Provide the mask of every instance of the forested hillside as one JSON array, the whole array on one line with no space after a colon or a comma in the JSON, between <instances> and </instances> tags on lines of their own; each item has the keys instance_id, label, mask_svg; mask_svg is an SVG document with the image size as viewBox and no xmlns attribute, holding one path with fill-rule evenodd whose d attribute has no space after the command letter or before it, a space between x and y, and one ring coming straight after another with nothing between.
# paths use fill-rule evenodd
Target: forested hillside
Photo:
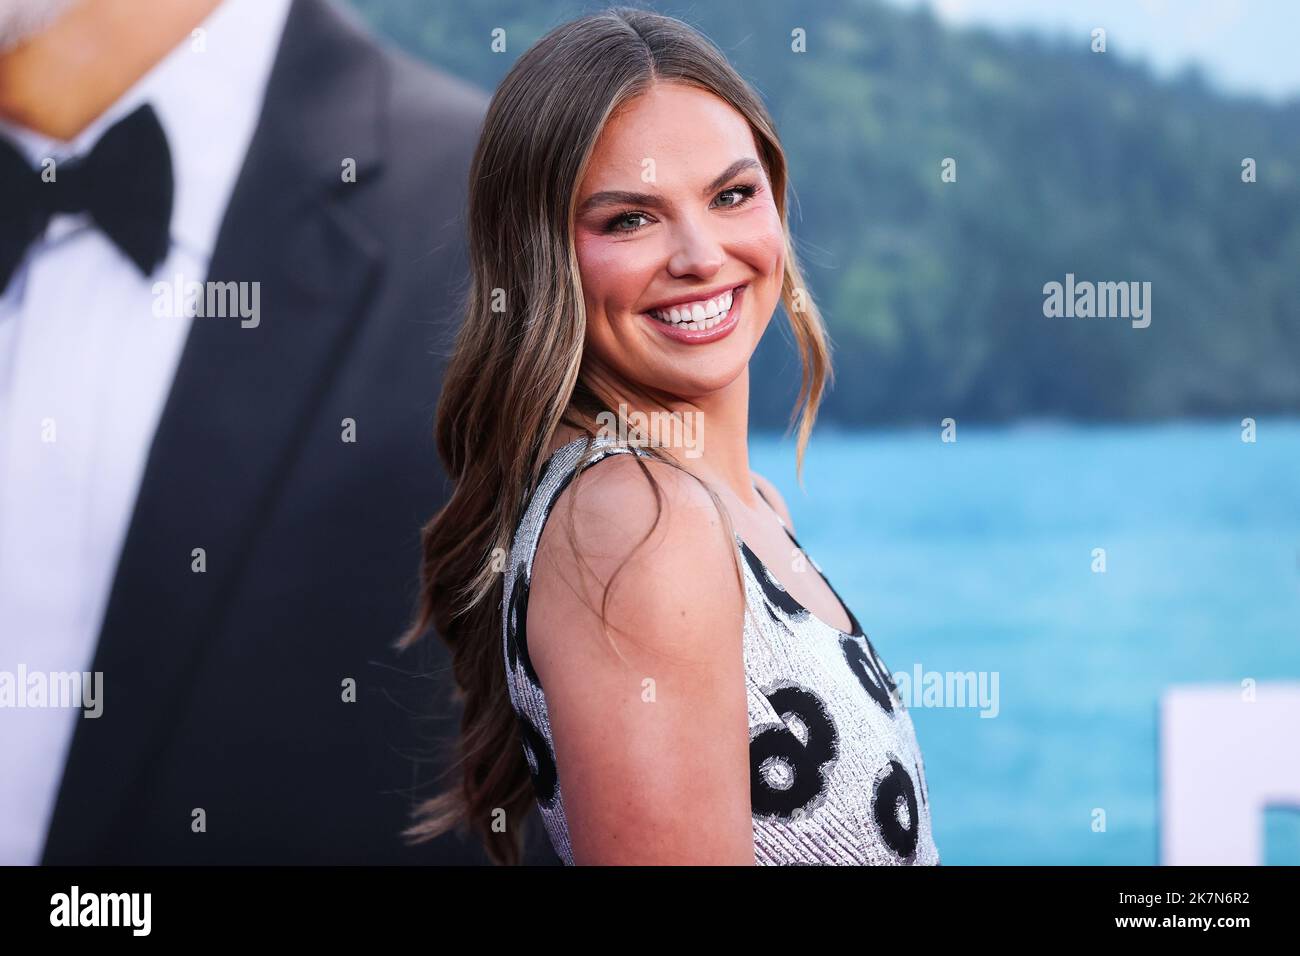
<instances>
[{"instance_id":1,"label":"forested hillside","mask_svg":"<svg viewBox=\"0 0 1300 956\"><path fill-rule=\"evenodd\" d=\"M909 12L871 0L747 1L653 5L702 29L762 93L774 114L791 163L795 190L793 224L807 272L835 340L836 383L821 416L845 424L1058 416L1081 419L1140 419L1188 415L1252 415L1300 408L1300 101L1283 106L1217 94L1193 72L1171 82L1112 52L1093 53L1088 35L1052 42L947 28L925 11ZM355 6L397 44L490 90L524 49L550 27L593 6L498 0L357 0ZM1069 274L1081 281L1151 282L1151 324L1137 329L1127 319L1045 318L1043 286ZM797 366L787 335L773 329L755 361L754 425L784 427L797 385ZM508 52L489 52L491 30L506 29ZM791 51L791 33L806 30L807 53ZM1255 159L1257 182L1242 182L1242 161ZM955 159L956 182L941 181L941 163Z\"/></svg>"}]
</instances>

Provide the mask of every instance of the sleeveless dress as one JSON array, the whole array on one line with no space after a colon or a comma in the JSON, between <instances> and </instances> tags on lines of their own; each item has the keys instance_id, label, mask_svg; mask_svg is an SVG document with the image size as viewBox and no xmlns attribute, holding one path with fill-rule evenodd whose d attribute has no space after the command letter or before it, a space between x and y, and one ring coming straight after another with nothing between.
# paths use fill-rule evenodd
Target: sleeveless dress
<instances>
[{"instance_id":1,"label":"sleeveless dress","mask_svg":"<svg viewBox=\"0 0 1300 956\"><path fill-rule=\"evenodd\" d=\"M850 610L835 592L853 627L847 634L825 623L796 601L737 534L747 594L743 639L747 691L755 858L758 865L940 864L933 838L924 765L911 720L888 670ZM588 448L588 437L581 436L552 453L526 503L512 543L502 599L502 641L510 700L518 721L540 813L553 848L566 865L574 863L544 692L528 655L526 632L528 598L533 562L545 522ZM647 454L603 434L595 439L596 457L586 467L615 454ZM805 559L826 579L819 566L804 553Z\"/></svg>"}]
</instances>

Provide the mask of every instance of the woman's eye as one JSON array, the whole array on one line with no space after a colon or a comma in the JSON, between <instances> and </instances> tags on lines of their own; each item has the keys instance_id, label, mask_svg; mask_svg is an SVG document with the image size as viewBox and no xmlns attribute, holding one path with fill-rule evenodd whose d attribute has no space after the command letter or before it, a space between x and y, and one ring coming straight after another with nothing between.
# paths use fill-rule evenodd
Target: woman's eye
<instances>
[{"instance_id":1,"label":"woman's eye","mask_svg":"<svg viewBox=\"0 0 1300 956\"><path fill-rule=\"evenodd\" d=\"M627 234L634 233L645 226L636 220L650 220L646 214L638 212L627 212L619 215L608 221L605 226L605 232ZM758 192L758 187L751 185L739 185L718 193L718 198L733 196L732 201L719 203L720 208L734 208L744 205Z\"/></svg>"},{"instance_id":2,"label":"woman's eye","mask_svg":"<svg viewBox=\"0 0 1300 956\"><path fill-rule=\"evenodd\" d=\"M734 207L742 205L752 197L756 191L755 187L745 185L741 185L725 190L719 194L719 198L732 194L736 195L735 201L721 204L725 207Z\"/></svg>"},{"instance_id":3,"label":"woman's eye","mask_svg":"<svg viewBox=\"0 0 1300 956\"><path fill-rule=\"evenodd\" d=\"M607 225L607 231L628 233L633 232L642 227L641 225L634 225L630 228L622 228L623 224L627 223L631 220L648 218L644 214L638 213L628 213L619 216L612 220Z\"/></svg>"}]
</instances>

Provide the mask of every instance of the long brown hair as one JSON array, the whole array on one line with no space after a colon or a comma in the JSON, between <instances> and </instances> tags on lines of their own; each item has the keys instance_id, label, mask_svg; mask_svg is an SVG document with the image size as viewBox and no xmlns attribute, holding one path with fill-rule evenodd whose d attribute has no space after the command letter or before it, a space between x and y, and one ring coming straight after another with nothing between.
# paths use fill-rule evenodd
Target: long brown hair
<instances>
[{"instance_id":1,"label":"long brown hair","mask_svg":"<svg viewBox=\"0 0 1300 956\"><path fill-rule=\"evenodd\" d=\"M586 313L572 231L577 191L599 135L615 110L660 80L689 84L722 98L748 120L784 227L786 253L781 296L802 359L802 385L789 426L799 417L798 471L830 370L830 345L799 268L786 216L787 164L771 119L761 100L710 41L681 20L623 6L583 17L553 29L523 54L493 95L470 170L467 241L471 273L467 305L437 409L436 441L454 491L423 531L422 587L419 614L397 645L408 648L434 629L450 649L457 699L463 704L455 786L421 803L406 836L417 843L466 826L479 835L494 863L517 863L523 838L514 822L524 820L534 800L529 769L507 687L501 630L502 574L528 489L536 486L547 449L561 422L595 436L600 413L612 413L613 397L583 371ZM706 485L728 529L732 528L720 498ZM651 457L680 468L670 455L650 448ZM640 466L660 501L660 489L644 463ZM502 831L492 825L502 814L511 824Z\"/></svg>"}]
</instances>

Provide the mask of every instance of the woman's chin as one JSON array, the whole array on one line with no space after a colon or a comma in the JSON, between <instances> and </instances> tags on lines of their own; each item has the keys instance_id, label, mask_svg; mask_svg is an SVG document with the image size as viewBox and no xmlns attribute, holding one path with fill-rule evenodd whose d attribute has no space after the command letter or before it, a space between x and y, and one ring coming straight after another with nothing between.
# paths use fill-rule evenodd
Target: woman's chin
<instances>
[{"instance_id":1,"label":"woman's chin","mask_svg":"<svg viewBox=\"0 0 1300 956\"><path fill-rule=\"evenodd\" d=\"M681 401L697 404L707 401L709 397L723 392L730 387L747 371L748 363L742 362L719 369L715 366L699 370L699 374L692 374L684 369L662 369L659 375L643 375L637 378L653 394L668 394Z\"/></svg>"}]
</instances>

